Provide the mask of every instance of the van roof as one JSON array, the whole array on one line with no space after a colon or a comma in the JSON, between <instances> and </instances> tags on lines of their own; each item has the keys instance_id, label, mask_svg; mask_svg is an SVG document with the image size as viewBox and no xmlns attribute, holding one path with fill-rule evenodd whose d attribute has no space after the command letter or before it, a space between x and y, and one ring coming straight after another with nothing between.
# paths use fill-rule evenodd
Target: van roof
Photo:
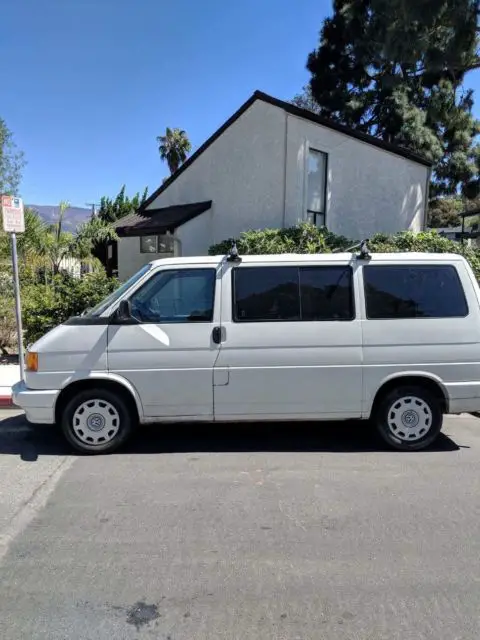
<instances>
[{"instance_id":1,"label":"van roof","mask_svg":"<svg viewBox=\"0 0 480 640\"><path fill-rule=\"evenodd\" d=\"M241 256L242 263L291 263L329 262L348 263L356 259L356 253L343 253L305 254L247 255ZM449 262L466 260L461 255L453 253L400 252L396 253L371 253L370 263L379 261L400 263L411 262ZM163 265L176 265L195 264L218 265L226 256L216 255L218 256L206 256L167 258L152 261L152 265L156 266Z\"/></svg>"}]
</instances>

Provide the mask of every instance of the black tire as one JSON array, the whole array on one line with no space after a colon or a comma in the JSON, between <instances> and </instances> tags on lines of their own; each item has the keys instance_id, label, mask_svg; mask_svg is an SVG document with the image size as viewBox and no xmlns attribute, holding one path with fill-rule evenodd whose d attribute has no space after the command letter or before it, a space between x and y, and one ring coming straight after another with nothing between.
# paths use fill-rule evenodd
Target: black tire
<instances>
[{"instance_id":1,"label":"black tire","mask_svg":"<svg viewBox=\"0 0 480 640\"><path fill-rule=\"evenodd\" d=\"M69 443L79 452L91 454L103 454L113 452L125 443L131 435L134 425L134 415L128 404L116 393L108 389L91 389L81 391L67 402L60 418L61 429ZM92 402L92 413L98 406L101 413L106 412L108 418L112 414L112 431L116 430L115 436L111 436L104 426L105 435L104 439L112 438L107 441L94 443L92 439L101 439L101 431L94 431L90 432L79 423L79 416L75 414L84 404ZM99 414L92 414L86 418L95 419ZM80 430L84 433L83 437L79 435ZM90 436L92 442L87 442Z\"/></svg>"},{"instance_id":2,"label":"black tire","mask_svg":"<svg viewBox=\"0 0 480 640\"><path fill-rule=\"evenodd\" d=\"M427 389L421 386L400 386L385 394L380 400L374 415L374 421L381 436L387 444L398 450L407 451L420 450L426 448L434 442L441 431L443 420L442 406L438 398ZM407 424L410 419L411 425ZM427 430L422 433L423 428Z\"/></svg>"}]
</instances>

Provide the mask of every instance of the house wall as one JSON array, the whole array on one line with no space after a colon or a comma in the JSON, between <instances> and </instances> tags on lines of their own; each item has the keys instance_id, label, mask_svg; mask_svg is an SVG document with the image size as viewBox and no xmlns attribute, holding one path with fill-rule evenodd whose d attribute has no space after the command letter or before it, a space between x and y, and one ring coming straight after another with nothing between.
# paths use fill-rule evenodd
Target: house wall
<instances>
[{"instance_id":1,"label":"house wall","mask_svg":"<svg viewBox=\"0 0 480 640\"><path fill-rule=\"evenodd\" d=\"M213 200L212 208L178 229L177 233L182 245L182 255L205 254L212 244L251 228L277 227L282 225L284 204L285 144L285 113L280 109L257 101L230 127L183 173L147 208L151 209L206 200Z\"/></svg>"},{"instance_id":2,"label":"house wall","mask_svg":"<svg viewBox=\"0 0 480 640\"><path fill-rule=\"evenodd\" d=\"M257 100L182 173L150 204L149 209L208 200L214 201L211 209L177 229L176 236L180 242L179 252L184 256L206 254L211 245L250 229L289 226L306 219L306 164L309 146L328 154L328 168L326 224L330 230L355 240L369 237L376 232L394 232L407 229L418 231L423 229L428 168L419 164L327 128L289 114L279 107ZM155 257L139 254L139 238L126 238L119 241L119 271L129 275L146 261Z\"/></svg>"},{"instance_id":3,"label":"house wall","mask_svg":"<svg viewBox=\"0 0 480 640\"><path fill-rule=\"evenodd\" d=\"M397 155L352 138L346 135L285 113L287 120L287 154L286 225L290 226L303 220L306 207L306 164L309 147L328 154L326 201L326 226L333 232L355 240L367 238L377 232L392 233L402 230L420 231L424 225L425 203L428 175L428 168Z\"/></svg>"},{"instance_id":4,"label":"house wall","mask_svg":"<svg viewBox=\"0 0 480 640\"><path fill-rule=\"evenodd\" d=\"M118 243L118 276L121 281L126 280L143 266L152 261L160 258L171 257L170 254L140 253L140 237L126 237L120 239Z\"/></svg>"}]
</instances>

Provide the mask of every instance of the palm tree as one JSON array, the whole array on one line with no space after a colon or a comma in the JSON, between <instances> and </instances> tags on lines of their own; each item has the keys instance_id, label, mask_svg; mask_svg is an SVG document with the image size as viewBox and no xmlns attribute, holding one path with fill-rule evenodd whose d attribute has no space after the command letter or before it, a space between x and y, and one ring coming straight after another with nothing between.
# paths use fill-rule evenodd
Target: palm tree
<instances>
[{"instance_id":1,"label":"palm tree","mask_svg":"<svg viewBox=\"0 0 480 640\"><path fill-rule=\"evenodd\" d=\"M157 142L159 146L159 151L161 159L167 162L171 174L175 173L183 162L185 161L191 149L191 144L185 131L177 128L171 129L167 127L165 135L157 137Z\"/></svg>"}]
</instances>

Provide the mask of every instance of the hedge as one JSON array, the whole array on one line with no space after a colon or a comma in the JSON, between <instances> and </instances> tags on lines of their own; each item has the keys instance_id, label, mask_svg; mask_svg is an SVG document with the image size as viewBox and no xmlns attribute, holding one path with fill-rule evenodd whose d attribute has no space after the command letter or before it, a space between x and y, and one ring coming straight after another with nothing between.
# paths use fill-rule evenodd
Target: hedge
<instances>
[{"instance_id":1,"label":"hedge","mask_svg":"<svg viewBox=\"0 0 480 640\"><path fill-rule=\"evenodd\" d=\"M230 238L210 247L209 255L226 255L235 241L240 254L248 255L294 253L304 254L323 253L329 253L335 250L344 250L356 244L356 242L330 232L325 228L319 228L307 223L296 226L282 229L249 230L243 233L236 239ZM470 264L478 280L480 280L480 249L472 248L439 235L435 230L416 233L407 231L392 235L376 234L368 241L371 252L415 252L456 253L465 257Z\"/></svg>"}]
</instances>

